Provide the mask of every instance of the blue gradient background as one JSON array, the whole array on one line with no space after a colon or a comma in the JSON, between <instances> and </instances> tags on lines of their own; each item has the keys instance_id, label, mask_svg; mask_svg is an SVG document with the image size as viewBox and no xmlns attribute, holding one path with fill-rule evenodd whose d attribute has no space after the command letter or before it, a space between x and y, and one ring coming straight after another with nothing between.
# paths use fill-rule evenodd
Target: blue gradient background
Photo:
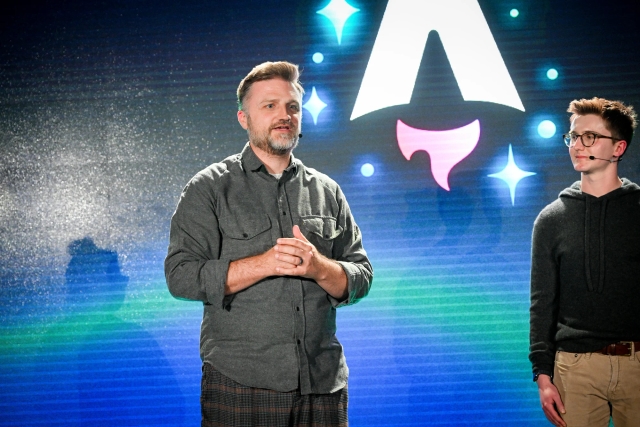
<instances>
[{"instance_id":1,"label":"blue gradient background","mask_svg":"<svg viewBox=\"0 0 640 427\"><path fill-rule=\"evenodd\" d=\"M258 62L285 59L301 65L308 99L313 85L327 106L315 124L307 111L303 120L304 134L295 156L333 177L343 188L362 231L376 274L371 294L355 306L339 309L339 333L350 368L350 420L352 426L466 425L545 425L528 361L528 292L530 232L535 215L577 177L560 137L568 127L566 107L573 98L604 96L640 106L640 7L632 1L483 1L479 2L527 112L498 105L463 101L437 33L430 34L411 104L377 111L350 122L349 118L387 2L348 0L360 10L347 21L340 46L329 20L315 12L329 1L166 2L161 1L29 1L0 6L0 426L43 425L191 426L199 424L200 361L198 354L201 304L174 300L166 289L163 272L170 218L183 186L200 169L242 149L246 136L235 119L235 90L240 79ZM475 151L452 170L449 193L433 182L427 153L419 152L406 162L396 145L395 124L398 119L421 129L444 130L481 120L481 138ZM90 237L101 255L90 259L80 279L69 280L70 243ZM503 169L511 143L518 167L537 174L519 182L513 207L505 182L486 176ZM620 167L621 175L640 182L640 149L636 138ZM559 135L546 140L536 133L541 120L553 120ZM375 175L365 178L359 171L364 162L374 165ZM105 276L116 255L120 272ZM556 81L545 78L550 66L560 71ZM325 56L319 65L311 59L317 51ZM513 7L521 12L515 20L508 14Z\"/></svg>"}]
</instances>

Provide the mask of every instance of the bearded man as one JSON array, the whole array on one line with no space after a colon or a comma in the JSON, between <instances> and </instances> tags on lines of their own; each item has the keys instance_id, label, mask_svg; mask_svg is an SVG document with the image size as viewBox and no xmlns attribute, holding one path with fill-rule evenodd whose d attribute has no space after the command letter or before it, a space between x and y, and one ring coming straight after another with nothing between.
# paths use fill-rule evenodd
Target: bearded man
<instances>
[{"instance_id":1,"label":"bearded man","mask_svg":"<svg viewBox=\"0 0 640 427\"><path fill-rule=\"evenodd\" d=\"M249 141L242 151L202 170L186 185L171 221L170 240L165 266L168 288L175 298L203 301L204 313L201 328L200 352L203 363L201 396L202 426L347 426L347 386L348 370L341 345L336 337L336 308L355 303L368 294L374 273L362 244L361 234L339 185L327 176L305 165L291 154L299 142L302 115L301 108L303 89L300 84L298 66L287 62L266 62L255 67L241 82L237 91L239 124L248 131Z\"/></svg>"}]
</instances>

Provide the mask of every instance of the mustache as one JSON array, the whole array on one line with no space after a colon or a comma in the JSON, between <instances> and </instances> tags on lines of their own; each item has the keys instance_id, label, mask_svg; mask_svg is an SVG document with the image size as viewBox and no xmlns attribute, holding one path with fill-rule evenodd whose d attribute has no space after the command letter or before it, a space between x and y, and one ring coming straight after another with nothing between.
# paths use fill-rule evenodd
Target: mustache
<instances>
[{"instance_id":1,"label":"mustache","mask_svg":"<svg viewBox=\"0 0 640 427\"><path fill-rule=\"evenodd\" d=\"M282 120L284 119L280 120L276 123L271 126L269 130L274 129L281 126L286 126L292 128L293 128L293 122L292 124L291 120Z\"/></svg>"}]
</instances>

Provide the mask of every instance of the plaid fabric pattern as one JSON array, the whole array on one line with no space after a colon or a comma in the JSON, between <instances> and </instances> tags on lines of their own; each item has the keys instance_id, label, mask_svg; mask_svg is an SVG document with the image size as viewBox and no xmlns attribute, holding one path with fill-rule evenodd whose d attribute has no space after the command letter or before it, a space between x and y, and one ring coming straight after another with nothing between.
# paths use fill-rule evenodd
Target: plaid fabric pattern
<instances>
[{"instance_id":1,"label":"plaid fabric pattern","mask_svg":"<svg viewBox=\"0 0 640 427\"><path fill-rule=\"evenodd\" d=\"M288 392L281 392L244 386L223 375L206 362L203 367L201 395L202 427L342 427L348 427L348 391L346 386L339 391L329 394L301 395L299 390Z\"/></svg>"}]
</instances>

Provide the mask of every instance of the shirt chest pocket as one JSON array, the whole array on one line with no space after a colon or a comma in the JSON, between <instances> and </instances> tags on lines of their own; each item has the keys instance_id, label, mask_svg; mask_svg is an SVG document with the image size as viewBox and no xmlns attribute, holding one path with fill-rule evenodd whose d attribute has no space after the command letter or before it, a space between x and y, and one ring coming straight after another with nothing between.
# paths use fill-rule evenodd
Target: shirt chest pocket
<instances>
[{"instance_id":1,"label":"shirt chest pocket","mask_svg":"<svg viewBox=\"0 0 640 427\"><path fill-rule=\"evenodd\" d=\"M337 224L337 220L332 217L303 217L302 220L303 233L312 244L324 255L328 257L332 257L333 244L336 238L342 234L343 228Z\"/></svg>"},{"instance_id":2,"label":"shirt chest pocket","mask_svg":"<svg viewBox=\"0 0 640 427\"><path fill-rule=\"evenodd\" d=\"M220 257L234 260L262 253L271 248L273 244L269 230L273 227L268 216L264 214L244 215L230 215L219 218L219 225L222 236Z\"/></svg>"}]
</instances>

